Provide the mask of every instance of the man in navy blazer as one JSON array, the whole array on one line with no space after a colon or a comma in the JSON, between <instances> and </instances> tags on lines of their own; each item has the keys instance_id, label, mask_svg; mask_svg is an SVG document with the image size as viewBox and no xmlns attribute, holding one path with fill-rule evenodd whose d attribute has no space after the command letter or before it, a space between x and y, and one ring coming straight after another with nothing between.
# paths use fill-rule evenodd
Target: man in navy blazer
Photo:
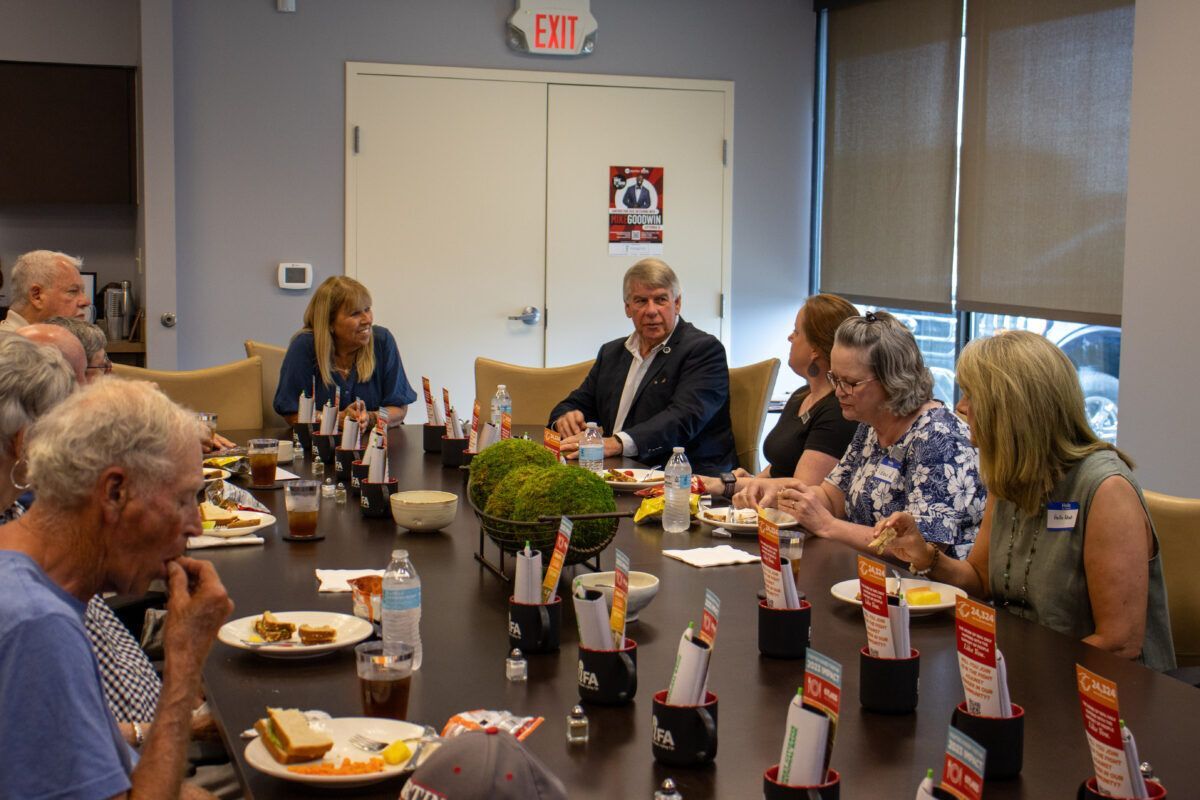
<instances>
[{"instance_id":1,"label":"man in navy blazer","mask_svg":"<svg viewBox=\"0 0 1200 800\"><path fill-rule=\"evenodd\" d=\"M622 202L626 208L641 209L645 209L650 207L650 190L644 186L644 177L638 174L635 184L630 184L623 195Z\"/></svg>"},{"instance_id":2,"label":"man in navy blazer","mask_svg":"<svg viewBox=\"0 0 1200 800\"><path fill-rule=\"evenodd\" d=\"M563 438L561 451L570 458L577 457L579 439L589 420L599 423L605 434L605 456L626 455L647 464L665 463L674 446L684 446L694 474L717 474L734 469L737 463L729 409L729 373L724 347L717 338L680 319L681 293L676 274L660 259L646 258L629 268L624 279L625 310L636 330L628 337L603 344L585 381L552 410L549 423Z\"/></svg>"}]
</instances>

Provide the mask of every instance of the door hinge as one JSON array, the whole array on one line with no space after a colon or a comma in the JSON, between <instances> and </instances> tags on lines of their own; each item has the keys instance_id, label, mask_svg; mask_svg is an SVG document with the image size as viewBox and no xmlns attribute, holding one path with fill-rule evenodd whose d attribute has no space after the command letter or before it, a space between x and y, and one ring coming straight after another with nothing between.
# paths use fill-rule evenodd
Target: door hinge
<instances>
[{"instance_id":1,"label":"door hinge","mask_svg":"<svg viewBox=\"0 0 1200 800\"><path fill-rule=\"evenodd\" d=\"M728 143L727 139L723 139L722 144L722 162L723 166L727 166L727 159Z\"/></svg>"},{"instance_id":2,"label":"door hinge","mask_svg":"<svg viewBox=\"0 0 1200 800\"><path fill-rule=\"evenodd\" d=\"M724 301L724 292L719 293L718 306L718 311L717 313L718 317L724 317L724 310L725 306Z\"/></svg>"},{"instance_id":3,"label":"door hinge","mask_svg":"<svg viewBox=\"0 0 1200 800\"><path fill-rule=\"evenodd\" d=\"M360 128L356 125L353 129L353 150L354 154L358 154L360 151Z\"/></svg>"}]
</instances>

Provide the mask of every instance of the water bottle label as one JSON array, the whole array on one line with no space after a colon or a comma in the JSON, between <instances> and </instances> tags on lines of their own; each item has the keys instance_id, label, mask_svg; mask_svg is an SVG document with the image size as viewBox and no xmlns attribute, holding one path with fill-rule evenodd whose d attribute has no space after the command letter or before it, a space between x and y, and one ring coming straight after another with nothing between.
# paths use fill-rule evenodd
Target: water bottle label
<instances>
[{"instance_id":1,"label":"water bottle label","mask_svg":"<svg viewBox=\"0 0 1200 800\"><path fill-rule=\"evenodd\" d=\"M604 447L601 443L600 445L584 445L579 448L579 457L581 461L596 461L603 460L604 456Z\"/></svg>"},{"instance_id":2,"label":"water bottle label","mask_svg":"<svg viewBox=\"0 0 1200 800\"><path fill-rule=\"evenodd\" d=\"M419 609L421 602L421 590L420 586L397 589L384 590L382 608L386 611L405 611Z\"/></svg>"},{"instance_id":3,"label":"water bottle label","mask_svg":"<svg viewBox=\"0 0 1200 800\"><path fill-rule=\"evenodd\" d=\"M691 475L686 473L681 475L677 476L677 480L676 487L680 489L690 490L691 486Z\"/></svg>"}]
</instances>

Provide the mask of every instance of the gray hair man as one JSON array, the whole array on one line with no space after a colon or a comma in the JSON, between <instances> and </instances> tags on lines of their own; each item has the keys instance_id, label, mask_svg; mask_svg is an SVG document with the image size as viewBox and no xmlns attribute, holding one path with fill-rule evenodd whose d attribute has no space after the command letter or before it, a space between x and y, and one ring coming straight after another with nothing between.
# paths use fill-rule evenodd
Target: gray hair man
<instances>
[{"instance_id":1,"label":"gray hair man","mask_svg":"<svg viewBox=\"0 0 1200 800\"><path fill-rule=\"evenodd\" d=\"M80 270L83 260L63 253L46 250L35 250L19 256L13 267L11 292L13 299L6 318L0 322L0 330L15 331L24 326L42 322L53 316L60 316L84 319L91 301L87 296Z\"/></svg>"},{"instance_id":2,"label":"gray hair man","mask_svg":"<svg viewBox=\"0 0 1200 800\"><path fill-rule=\"evenodd\" d=\"M674 446L684 447L695 474L721 474L738 466L729 409L729 373L725 350L720 340L684 321L680 315L682 297L679 280L673 270L659 259L645 258L629 268L623 280L624 309L634 328L632 335L603 344L585 381L552 410L549 423L562 437L562 452L570 458L577 457L580 438L587 422L597 422L604 434L604 457L623 455L648 463L664 463Z\"/></svg>"},{"instance_id":3,"label":"gray hair man","mask_svg":"<svg viewBox=\"0 0 1200 800\"><path fill-rule=\"evenodd\" d=\"M181 788L194 701L199 694L202 667L218 630L233 607L211 563L184 558L186 538L201 531L196 495L203 486L199 421L147 382L103 379L67 398L34 424L28 435L28 472L39 499L25 516L0 527L0 720L53 720L53 724L28 724L0 750L0 784L11 796L196 797L196 790ZM101 591L143 594L152 580L166 577L169 589L163 686L155 717L136 767L105 703L97 665L81 620L87 600Z\"/></svg>"},{"instance_id":4,"label":"gray hair man","mask_svg":"<svg viewBox=\"0 0 1200 800\"><path fill-rule=\"evenodd\" d=\"M45 324L57 326L65 329L75 336L82 344L86 360L85 383L89 383L99 377L112 372L112 363L108 356L106 349L108 342L105 332L97 325L73 318L55 316L46 320Z\"/></svg>"}]
</instances>

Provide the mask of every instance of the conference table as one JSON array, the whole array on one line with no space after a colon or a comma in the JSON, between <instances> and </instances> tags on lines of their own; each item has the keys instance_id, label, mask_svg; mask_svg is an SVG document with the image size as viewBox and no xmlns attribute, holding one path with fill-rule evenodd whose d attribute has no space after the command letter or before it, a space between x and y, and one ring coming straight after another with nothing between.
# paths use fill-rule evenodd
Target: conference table
<instances>
[{"instance_id":1,"label":"conference table","mask_svg":"<svg viewBox=\"0 0 1200 800\"><path fill-rule=\"evenodd\" d=\"M659 525L621 520L614 542L601 556L603 569L612 569L617 547L629 555L631 569L655 574L661 581L658 595L626 632L638 645L638 690L634 702L624 707L586 706L591 736L583 746L566 742L566 716L577 702L577 637L570 603L564 605L560 651L530 656L527 683L506 680L508 584L476 562L480 528L466 498L463 471L441 467L440 455L423 453L421 426L404 426L389 433L390 470L401 490L436 489L462 494L455 522L438 533L411 533L387 519L365 519L353 500L342 506L323 500L316 543L288 543L282 490L253 492L279 519L263 545L206 549L193 555L213 561L236 606L233 618L273 611L352 611L350 593L317 593L316 568L385 568L393 548L407 549L422 580L424 665L413 676L409 720L440 729L453 713L488 708L546 719L524 742L565 783L572 797L650 798L663 779L671 776L685 799L761 797L762 772L779 760L787 706L803 677L803 661L767 659L757 652L757 593L763 586L758 564L699 569L662 555L663 548L705 547L723 543L757 554L754 538L716 539L698 523L685 534L665 534ZM1023 773L1016 779L986 783L985 798L1068 798L1092 771L1075 684L1076 662L1118 683L1122 715L1173 798L1200 795L1200 690L1000 611L997 640L1007 659L1012 700L1026 708ZM956 655L953 612L914 618L910 638L921 654L919 708L913 713L895 716L865 712L858 701L859 650L867 643L861 610L831 597L832 584L856 576L855 553L841 544L810 537L804 549L798 584L812 605L812 647L843 665L841 716L831 763L841 774L842 798L910 797L928 768L940 776L951 712L963 696ZM284 781L260 773L247 764L240 734L271 706L323 709L335 717L361 716L353 648L305 660L274 660L216 642L204 672L206 694L249 799L336 796L394 799L403 785L398 777L363 788L332 791ZM707 588L721 597L720 621L708 685L719 696L719 749L713 764L695 769L662 767L651 756L651 697L668 685L680 633L701 615ZM299 458L284 467L307 478L313 462ZM618 493L618 508L633 509L639 498ZM565 596L572 569L568 568L559 592ZM259 432L230 432L236 442Z\"/></svg>"}]
</instances>

